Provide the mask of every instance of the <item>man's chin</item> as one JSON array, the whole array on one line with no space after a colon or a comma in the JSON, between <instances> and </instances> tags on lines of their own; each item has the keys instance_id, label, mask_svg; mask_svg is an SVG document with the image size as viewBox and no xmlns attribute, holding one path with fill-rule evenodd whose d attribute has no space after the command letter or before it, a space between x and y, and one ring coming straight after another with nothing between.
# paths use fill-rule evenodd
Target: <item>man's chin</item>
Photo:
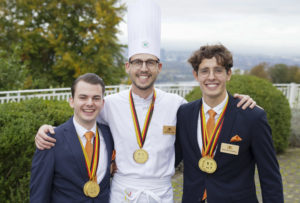
<instances>
[{"instance_id":1,"label":"man's chin","mask_svg":"<svg viewBox=\"0 0 300 203\"><path fill-rule=\"evenodd\" d=\"M138 84L134 83L134 84L138 89L143 90L143 91L148 90L153 88L154 80L152 83L148 84Z\"/></svg>"}]
</instances>

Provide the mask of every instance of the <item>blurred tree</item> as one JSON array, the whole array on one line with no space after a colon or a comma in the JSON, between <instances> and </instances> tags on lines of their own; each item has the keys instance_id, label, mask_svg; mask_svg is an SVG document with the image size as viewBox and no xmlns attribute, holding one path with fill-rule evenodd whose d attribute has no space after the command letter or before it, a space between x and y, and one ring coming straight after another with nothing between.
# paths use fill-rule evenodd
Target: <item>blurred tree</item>
<instances>
[{"instance_id":1,"label":"blurred tree","mask_svg":"<svg viewBox=\"0 0 300 203\"><path fill-rule=\"evenodd\" d=\"M300 83L300 67L296 66L290 66L289 69L288 74L289 82Z\"/></svg>"},{"instance_id":2,"label":"blurred tree","mask_svg":"<svg viewBox=\"0 0 300 203\"><path fill-rule=\"evenodd\" d=\"M288 77L288 73L289 69L287 65L283 64L275 64L275 65L270 67L268 70L272 83L288 83L290 82Z\"/></svg>"},{"instance_id":3,"label":"blurred tree","mask_svg":"<svg viewBox=\"0 0 300 203\"><path fill-rule=\"evenodd\" d=\"M265 63L261 63L257 65L252 68L249 73L251 75L253 75L263 79L269 80L269 76L267 71L268 65Z\"/></svg>"},{"instance_id":4,"label":"blurred tree","mask_svg":"<svg viewBox=\"0 0 300 203\"><path fill-rule=\"evenodd\" d=\"M19 57L20 48L19 47L15 47L12 54L8 56L7 55L5 51L1 50L0 51L0 91L10 90L14 90L23 89L25 84L26 71L26 65L21 63L21 59Z\"/></svg>"},{"instance_id":5,"label":"blurred tree","mask_svg":"<svg viewBox=\"0 0 300 203\"><path fill-rule=\"evenodd\" d=\"M87 72L92 72L101 76L107 84L114 84L119 83L121 79L125 74L123 67L124 59L122 55L122 49L124 46L119 43L116 35L119 31L116 26L121 22L124 9L124 5L120 4L117 0L46 0L0 0L0 48L7 51L8 55L13 52L12 48L14 44L18 44L22 50L20 54L22 62L28 64L28 74L26 79L28 88L46 88L50 86L70 86L73 80L80 75Z\"/></svg>"}]
</instances>

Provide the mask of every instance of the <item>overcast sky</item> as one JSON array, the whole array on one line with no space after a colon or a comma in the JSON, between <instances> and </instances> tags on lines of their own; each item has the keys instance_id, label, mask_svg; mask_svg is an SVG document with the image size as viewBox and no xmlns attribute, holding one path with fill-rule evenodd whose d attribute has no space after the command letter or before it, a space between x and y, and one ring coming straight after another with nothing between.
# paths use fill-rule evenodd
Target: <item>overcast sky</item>
<instances>
[{"instance_id":1,"label":"overcast sky","mask_svg":"<svg viewBox=\"0 0 300 203\"><path fill-rule=\"evenodd\" d=\"M154 0L160 5L162 13L162 48L169 50L194 50L205 44L221 43L234 52L243 53L290 56L300 56L300 0ZM122 32L119 36L121 43L127 43L127 32L126 21L127 17L125 14L124 19L124 23L120 24L120 29ZM135 0L120 0L127 4Z\"/></svg>"}]
</instances>

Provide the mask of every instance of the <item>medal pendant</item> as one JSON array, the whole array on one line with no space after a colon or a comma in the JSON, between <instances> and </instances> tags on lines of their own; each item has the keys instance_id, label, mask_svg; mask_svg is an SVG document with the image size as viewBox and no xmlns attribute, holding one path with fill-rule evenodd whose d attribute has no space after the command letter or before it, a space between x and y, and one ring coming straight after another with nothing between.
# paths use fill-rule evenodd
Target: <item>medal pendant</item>
<instances>
[{"instance_id":1,"label":"medal pendant","mask_svg":"<svg viewBox=\"0 0 300 203\"><path fill-rule=\"evenodd\" d=\"M133 155L133 157L135 161L136 162L140 164L141 164L145 163L148 159L148 155L147 151L146 151L143 149L139 149L135 151Z\"/></svg>"},{"instance_id":2,"label":"medal pendant","mask_svg":"<svg viewBox=\"0 0 300 203\"><path fill-rule=\"evenodd\" d=\"M97 197L100 192L100 188L98 184L96 183L98 182L93 181L89 181L87 182L86 182L83 189L84 193L86 196L94 198Z\"/></svg>"},{"instance_id":3,"label":"medal pendant","mask_svg":"<svg viewBox=\"0 0 300 203\"><path fill-rule=\"evenodd\" d=\"M199 160L198 165L201 171L202 170L204 172L211 174L215 172L217 168L217 164L215 160L212 158L208 156L205 156L203 157Z\"/></svg>"}]
</instances>

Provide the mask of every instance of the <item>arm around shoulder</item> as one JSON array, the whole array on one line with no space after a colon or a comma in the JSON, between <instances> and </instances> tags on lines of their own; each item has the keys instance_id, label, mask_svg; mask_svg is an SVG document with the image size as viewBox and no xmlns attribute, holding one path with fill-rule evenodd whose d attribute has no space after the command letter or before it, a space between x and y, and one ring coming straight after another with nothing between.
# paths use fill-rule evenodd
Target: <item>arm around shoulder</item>
<instances>
[{"instance_id":1,"label":"arm around shoulder","mask_svg":"<svg viewBox=\"0 0 300 203\"><path fill-rule=\"evenodd\" d=\"M50 202L51 193L52 187L52 182L54 171L54 148L53 148L49 150L40 151L42 150L37 149L33 157L32 164L31 172L30 189L30 203L38 203L42 202L45 203Z\"/></svg>"}]
</instances>

